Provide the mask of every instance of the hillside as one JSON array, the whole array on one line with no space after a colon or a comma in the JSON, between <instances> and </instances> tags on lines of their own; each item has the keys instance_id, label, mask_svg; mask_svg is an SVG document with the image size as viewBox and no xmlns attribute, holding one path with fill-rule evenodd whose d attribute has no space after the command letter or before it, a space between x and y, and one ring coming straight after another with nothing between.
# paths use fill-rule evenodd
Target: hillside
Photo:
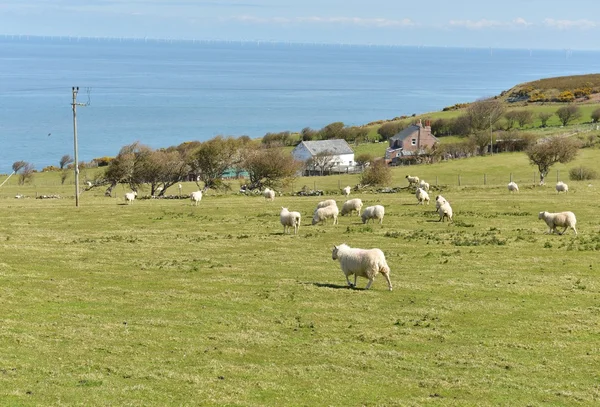
<instances>
[{"instance_id":1,"label":"hillside","mask_svg":"<svg viewBox=\"0 0 600 407\"><path fill-rule=\"evenodd\" d=\"M600 95L600 74L589 74L585 75L579 75L547 78L520 84L503 93L499 96L508 103L523 102L587 102L593 100L598 100L598 95Z\"/></svg>"}]
</instances>

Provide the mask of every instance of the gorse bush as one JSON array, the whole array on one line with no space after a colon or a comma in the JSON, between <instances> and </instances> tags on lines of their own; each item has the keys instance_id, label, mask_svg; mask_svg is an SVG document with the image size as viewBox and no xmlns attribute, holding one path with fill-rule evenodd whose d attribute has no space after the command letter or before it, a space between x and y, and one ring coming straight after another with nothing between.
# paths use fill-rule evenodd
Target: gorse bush
<instances>
[{"instance_id":1,"label":"gorse bush","mask_svg":"<svg viewBox=\"0 0 600 407\"><path fill-rule=\"evenodd\" d=\"M597 179L597 172L590 168L581 166L576 168L572 168L569 172L569 176L570 180L579 181L584 180L588 180Z\"/></svg>"}]
</instances>

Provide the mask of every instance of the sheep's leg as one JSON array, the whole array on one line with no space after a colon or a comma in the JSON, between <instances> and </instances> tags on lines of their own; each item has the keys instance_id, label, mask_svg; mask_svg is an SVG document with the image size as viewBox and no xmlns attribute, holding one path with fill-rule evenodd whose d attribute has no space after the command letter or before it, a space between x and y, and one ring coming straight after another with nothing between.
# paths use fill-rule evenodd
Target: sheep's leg
<instances>
[{"instance_id":1,"label":"sheep's leg","mask_svg":"<svg viewBox=\"0 0 600 407\"><path fill-rule=\"evenodd\" d=\"M573 229L573 230L575 234L576 236L577 234L577 232L575 227L573 226L570 227Z\"/></svg>"},{"instance_id":2,"label":"sheep's leg","mask_svg":"<svg viewBox=\"0 0 600 407\"><path fill-rule=\"evenodd\" d=\"M388 284L388 287L389 291L392 291L392 285L389 275L389 273L382 273L384 276Z\"/></svg>"},{"instance_id":3,"label":"sheep's leg","mask_svg":"<svg viewBox=\"0 0 600 407\"><path fill-rule=\"evenodd\" d=\"M346 275L346 279L349 287L352 288L356 285L353 285L350 281L348 277L348 275Z\"/></svg>"},{"instance_id":4,"label":"sheep's leg","mask_svg":"<svg viewBox=\"0 0 600 407\"><path fill-rule=\"evenodd\" d=\"M365 290L368 290L373 282L373 278L369 278L369 281L365 288Z\"/></svg>"},{"instance_id":5,"label":"sheep's leg","mask_svg":"<svg viewBox=\"0 0 600 407\"><path fill-rule=\"evenodd\" d=\"M355 272L354 277L354 287L357 287L357 275Z\"/></svg>"}]
</instances>

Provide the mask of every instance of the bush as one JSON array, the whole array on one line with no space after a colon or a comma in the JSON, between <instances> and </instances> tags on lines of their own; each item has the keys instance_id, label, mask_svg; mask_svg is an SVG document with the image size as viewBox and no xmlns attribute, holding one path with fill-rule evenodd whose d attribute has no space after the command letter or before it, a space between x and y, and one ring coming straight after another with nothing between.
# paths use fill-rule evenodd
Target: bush
<instances>
[{"instance_id":1,"label":"bush","mask_svg":"<svg viewBox=\"0 0 600 407\"><path fill-rule=\"evenodd\" d=\"M569 172L569 179L574 181L578 181L587 180L597 179L597 172L590 168L581 166L576 168L572 168Z\"/></svg>"},{"instance_id":2,"label":"bush","mask_svg":"<svg viewBox=\"0 0 600 407\"><path fill-rule=\"evenodd\" d=\"M600 108L599 108L595 110L591 113L591 116L592 122L596 123L600 122Z\"/></svg>"},{"instance_id":3,"label":"bush","mask_svg":"<svg viewBox=\"0 0 600 407\"><path fill-rule=\"evenodd\" d=\"M385 160L377 160L370 165L363 173L361 179L361 183L364 185L381 186L385 185L389 185L392 175L391 170L386 163Z\"/></svg>"},{"instance_id":4,"label":"bush","mask_svg":"<svg viewBox=\"0 0 600 407\"><path fill-rule=\"evenodd\" d=\"M558 99L561 102L572 102L575 98L575 97L572 92L568 91L564 91L559 94Z\"/></svg>"}]
</instances>

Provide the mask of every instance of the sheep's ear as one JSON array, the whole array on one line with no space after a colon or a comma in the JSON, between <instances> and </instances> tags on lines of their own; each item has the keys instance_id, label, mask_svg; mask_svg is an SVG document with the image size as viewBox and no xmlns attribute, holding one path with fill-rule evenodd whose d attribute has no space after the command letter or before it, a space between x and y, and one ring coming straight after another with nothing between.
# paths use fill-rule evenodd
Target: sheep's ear
<instances>
[{"instance_id":1,"label":"sheep's ear","mask_svg":"<svg viewBox=\"0 0 600 407\"><path fill-rule=\"evenodd\" d=\"M338 249L338 246L334 245L333 248L334 246L334 250Z\"/></svg>"}]
</instances>

